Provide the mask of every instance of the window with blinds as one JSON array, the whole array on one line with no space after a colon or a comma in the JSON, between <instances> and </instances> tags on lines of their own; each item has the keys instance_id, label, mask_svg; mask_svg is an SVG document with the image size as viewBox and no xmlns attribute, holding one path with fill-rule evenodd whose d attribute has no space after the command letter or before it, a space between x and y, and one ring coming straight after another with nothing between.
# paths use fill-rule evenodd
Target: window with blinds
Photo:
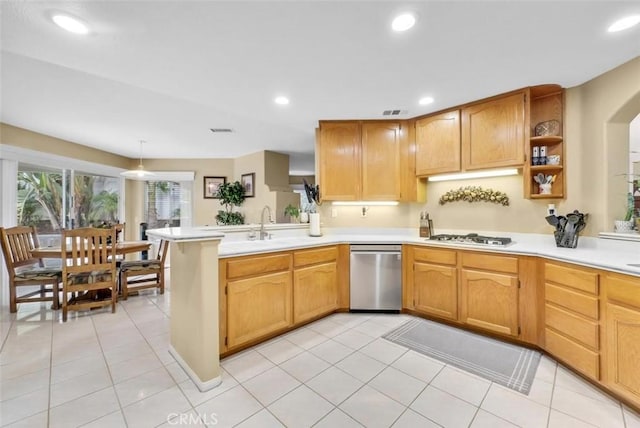
<instances>
[{"instance_id":1,"label":"window with blinds","mask_svg":"<svg viewBox=\"0 0 640 428\"><path fill-rule=\"evenodd\" d=\"M181 202L183 198L183 187L180 182L166 181L147 181L145 194L146 196L146 204L145 215L148 228L176 227L180 226L181 212Z\"/></svg>"}]
</instances>

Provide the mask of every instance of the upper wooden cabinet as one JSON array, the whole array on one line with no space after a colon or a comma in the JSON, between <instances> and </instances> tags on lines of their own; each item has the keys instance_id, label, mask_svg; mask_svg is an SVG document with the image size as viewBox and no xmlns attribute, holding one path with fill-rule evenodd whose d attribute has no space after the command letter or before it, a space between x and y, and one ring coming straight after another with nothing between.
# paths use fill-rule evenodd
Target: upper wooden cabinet
<instances>
[{"instance_id":1,"label":"upper wooden cabinet","mask_svg":"<svg viewBox=\"0 0 640 428\"><path fill-rule=\"evenodd\" d=\"M421 176L443 173L456 172L460 171L461 166L460 143L460 110L455 110L416 120L415 124L416 156L416 175Z\"/></svg>"},{"instance_id":2,"label":"upper wooden cabinet","mask_svg":"<svg viewBox=\"0 0 640 428\"><path fill-rule=\"evenodd\" d=\"M417 201L419 196L415 181L411 182L407 177L406 168L410 167L411 175L415 179L413 158L409 162L408 134L402 130L407 127L402 122L386 121L321 121L319 131L317 148L320 190L322 199L343 201L362 200L388 200Z\"/></svg>"},{"instance_id":3,"label":"upper wooden cabinet","mask_svg":"<svg viewBox=\"0 0 640 428\"><path fill-rule=\"evenodd\" d=\"M366 122L362 124L362 146L361 150L362 162L362 200L400 200L400 127L398 123L382 121L380 122Z\"/></svg>"},{"instance_id":4,"label":"upper wooden cabinet","mask_svg":"<svg viewBox=\"0 0 640 428\"><path fill-rule=\"evenodd\" d=\"M461 119L462 169L467 170L523 165L526 130L525 121L526 116L525 103L526 92L522 91L462 108Z\"/></svg>"},{"instance_id":5,"label":"upper wooden cabinet","mask_svg":"<svg viewBox=\"0 0 640 428\"><path fill-rule=\"evenodd\" d=\"M325 200L342 200L346 201L359 199L361 192L361 127L359 122L350 122L340 121L338 122L321 122L320 126L318 150L321 197Z\"/></svg>"}]
</instances>

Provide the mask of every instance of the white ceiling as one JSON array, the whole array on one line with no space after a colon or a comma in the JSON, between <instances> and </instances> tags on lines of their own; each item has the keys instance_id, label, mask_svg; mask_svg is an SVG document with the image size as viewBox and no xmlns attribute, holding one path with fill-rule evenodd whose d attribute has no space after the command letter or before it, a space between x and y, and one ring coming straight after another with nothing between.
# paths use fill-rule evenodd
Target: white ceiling
<instances>
[{"instance_id":1,"label":"white ceiling","mask_svg":"<svg viewBox=\"0 0 640 428\"><path fill-rule=\"evenodd\" d=\"M126 1L36 2L1 0L1 122L134 158L139 156L138 140L145 139L144 158L230 158L266 149L292 154L291 171L296 174L313 169L314 132L318 119L381 119L383 109L405 109L409 118L521 87L544 83L558 83L566 87L575 86L640 55L640 27L611 35L605 30L614 20L631 13L640 13L640 1L612 1L350 1ZM66 11L86 21L93 31L86 37L59 30L49 19L52 11ZM418 14L417 26L405 33L391 33L390 22L394 14L408 9ZM284 107L273 104L276 94L289 96L291 104ZM434 96L436 103L420 107L416 101L424 95ZM212 134L209 127L233 128L233 134Z\"/></svg>"}]
</instances>

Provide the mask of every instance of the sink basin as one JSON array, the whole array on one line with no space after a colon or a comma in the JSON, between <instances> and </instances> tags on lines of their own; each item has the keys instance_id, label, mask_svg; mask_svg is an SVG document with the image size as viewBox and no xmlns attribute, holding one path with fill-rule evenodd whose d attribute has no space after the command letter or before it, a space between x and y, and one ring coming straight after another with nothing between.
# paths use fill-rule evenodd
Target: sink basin
<instances>
[{"instance_id":1,"label":"sink basin","mask_svg":"<svg viewBox=\"0 0 640 428\"><path fill-rule=\"evenodd\" d=\"M640 263L636 263L634 264L628 264L626 265L632 267L636 267L640 268Z\"/></svg>"}]
</instances>

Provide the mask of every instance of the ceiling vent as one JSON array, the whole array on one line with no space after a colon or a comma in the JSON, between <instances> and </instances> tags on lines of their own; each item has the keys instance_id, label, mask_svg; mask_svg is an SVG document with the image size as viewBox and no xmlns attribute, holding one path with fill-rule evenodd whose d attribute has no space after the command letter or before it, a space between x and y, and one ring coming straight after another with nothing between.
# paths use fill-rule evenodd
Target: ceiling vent
<instances>
[{"instance_id":1,"label":"ceiling vent","mask_svg":"<svg viewBox=\"0 0 640 428\"><path fill-rule=\"evenodd\" d=\"M384 110L382 114L384 116L392 116L407 115L408 113L408 111L406 110L394 109L392 110Z\"/></svg>"},{"instance_id":2,"label":"ceiling vent","mask_svg":"<svg viewBox=\"0 0 640 428\"><path fill-rule=\"evenodd\" d=\"M233 131L233 129L229 128L210 128L211 132L216 133L232 133Z\"/></svg>"}]
</instances>

